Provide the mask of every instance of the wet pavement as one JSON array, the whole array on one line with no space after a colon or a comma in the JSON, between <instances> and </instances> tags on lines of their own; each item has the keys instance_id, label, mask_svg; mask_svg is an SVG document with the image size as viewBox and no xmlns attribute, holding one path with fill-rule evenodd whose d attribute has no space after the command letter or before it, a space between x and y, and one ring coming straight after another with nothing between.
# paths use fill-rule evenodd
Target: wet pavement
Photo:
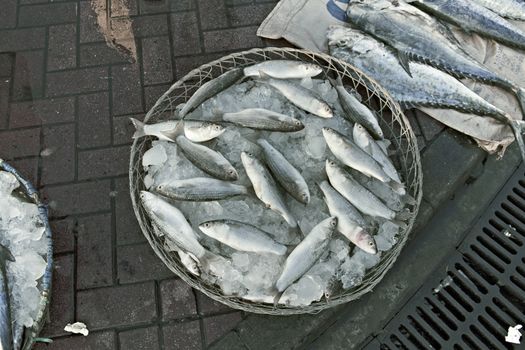
<instances>
[{"instance_id":1,"label":"wet pavement","mask_svg":"<svg viewBox=\"0 0 525 350\"><path fill-rule=\"evenodd\" d=\"M38 345L37 349L204 349L215 342L217 348L229 348L229 343L245 349L247 341L231 343L218 340L224 336L228 339L242 335L255 341L259 332L261 348L281 338L284 349L301 344L291 340L303 335L313 323L306 324L300 318L246 318L245 314L222 306L188 287L165 268L142 236L131 207L127 178L132 129L129 117L143 119L145 113L172 83L197 66L235 51L267 45L255 35L256 29L278 1L228 0L93 0L89 1L3 0L0 15L0 154L36 185L50 206L51 221L54 231L55 263L50 320L41 335L55 339L51 345ZM465 178L470 170L483 159L483 155L468 141L454 133L444 132L442 125L416 113L408 112L409 117L421 147L429 155L423 159L425 175L425 197L420 213L426 220ZM70 336L63 331L64 325L76 321L84 321L92 333L88 337ZM319 321L331 319L339 309L308 318Z\"/></svg>"}]
</instances>

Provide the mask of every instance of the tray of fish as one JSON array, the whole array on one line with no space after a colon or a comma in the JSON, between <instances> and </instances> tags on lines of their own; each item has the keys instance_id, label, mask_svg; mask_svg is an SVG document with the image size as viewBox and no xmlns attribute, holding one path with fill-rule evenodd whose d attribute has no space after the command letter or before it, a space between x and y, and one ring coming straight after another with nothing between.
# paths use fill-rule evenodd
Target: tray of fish
<instances>
[{"instance_id":1,"label":"tray of fish","mask_svg":"<svg viewBox=\"0 0 525 350\"><path fill-rule=\"evenodd\" d=\"M326 55L288 48L264 48L233 54L195 69L176 83L156 102L143 121L132 120L136 128L130 162L130 190L135 213L144 234L156 253L169 268L194 288L231 307L257 313L276 314L312 313L358 298L376 285L395 261L409 234L419 207L422 184L421 167L416 140L408 122L398 106L378 84L350 65Z\"/></svg>"},{"instance_id":2,"label":"tray of fish","mask_svg":"<svg viewBox=\"0 0 525 350\"><path fill-rule=\"evenodd\" d=\"M51 289L52 263L53 265L51 232L47 216L47 210L32 185L21 177L14 168L0 158L0 299L0 349L30 349L35 341L46 320Z\"/></svg>"}]
</instances>

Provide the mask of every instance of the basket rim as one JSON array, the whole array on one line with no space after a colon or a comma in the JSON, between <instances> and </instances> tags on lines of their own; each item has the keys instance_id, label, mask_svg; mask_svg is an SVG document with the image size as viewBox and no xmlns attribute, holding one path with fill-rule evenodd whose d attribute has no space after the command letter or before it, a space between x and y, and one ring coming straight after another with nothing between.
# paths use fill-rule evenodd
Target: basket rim
<instances>
[{"instance_id":1,"label":"basket rim","mask_svg":"<svg viewBox=\"0 0 525 350\"><path fill-rule=\"evenodd\" d=\"M47 264L42 280L42 287L40 298L40 306L36 320L31 328L25 328L25 334L21 349L25 350L30 349L44 326L49 309L52 286L53 262L53 249L52 232L49 221L47 205L42 202L37 191L31 183L27 180L12 166L7 162L0 158L0 170L8 172L12 174L16 177L28 198L38 207L40 217L45 227L45 234L48 241L46 254Z\"/></svg>"},{"instance_id":2,"label":"basket rim","mask_svg":"<svg viewBox=\"0 0 525 350\"><path fill-rule=\"evenodd\" d=\"M159 97L155 104L149 109L144 119L144 123L148 121L156 110L171 93L202 71L213 67L223 62L248 55L275 52L292 53L313 56L329 62L336 62L339 66L344 67L349 71L357 73L373 86L371 87L388 101L392 108L389 108L399 116L407 130L406 137L412 141L413 153L415 168L416 186L415 190L416 194L414 210L406 229L400 240L396 243L399 247L399 252L401 252L412 230L422 198L423 178L419 148L415 135L408 119L402 111L400 106L379 83L359 69L346 62L324 53L301 49L284 47L263 47L232 53L204 64L190 71L171 85L169 89ZM352 301L371 291L384 277L396 261L399 253L392 260L389 264L381 273L377 275L373 283L366 287L364 292L358 297L347 295L322 305L311 308L314 303L309 306L311 310L306 310L302 307L292 307L280 305L272 310L257 307L257 303L250 302L239 298L239 303L233 303L224 295L215 295L192 280L186 275L182 274L164 260L153 241L146 232L148 231L146 225L141 218L139 210L139 205L134 194L132 185L135 179L134 172L134 160L136 156L139 139L135 139L131 146L129 170L130 195L134 212L142 232L153 250L168 268L193 288L198 290L209 297L230 307L254 313L276 315L314 314L331 307ZM269 305L260 303L262 305Z\"/></svg>"}]
</instances>

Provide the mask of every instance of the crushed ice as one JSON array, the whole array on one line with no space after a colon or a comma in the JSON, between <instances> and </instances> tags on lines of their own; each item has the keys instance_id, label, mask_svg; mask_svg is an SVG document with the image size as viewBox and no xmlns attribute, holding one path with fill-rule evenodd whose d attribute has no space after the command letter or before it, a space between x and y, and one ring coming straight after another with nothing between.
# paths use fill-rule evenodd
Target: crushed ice
<instances>
[{"instance_id":1,"label":"crushed ice","mask_svg":"<svg viewBox=\"0 0 525 350\"><path fill-rule=\"evenodd\" d=\"M44 235L45 227L39 216L38 207L34 204L24 200L22 195L16 191L20 184L15 176L8 172L0 171L0 243L9 249L16 261L14 262L7 261L6 266L10 296L12 319L14 323L13 329L17 329L23 326L28 327L32 326L38 315L41 293L39 289L39 283L46 270L47 264L46 260L47 242Z\"/></svg>"},{"instance_id":2,"label":"crushed ice","mask_svg":"<svg viewBox=\"0 0 525 350\"><path fill-rule=\"evenodd\" d=\"M322 127L332 127L347 135L351 135L353 125L341 116L342 111L336 91L328 81L305 79L296 82L307 88L311 88L334 108L335 118L324 119L311 115L288 102L284 97L266 85L250 81L233 86L210 99L186 116L186 120L220 120L220 113L237 111L248 108L264 108L300 119L306 127L301 131L290 133L260 131L232 126L228 126L222 135L206 144L222 154L235 166L240 178L234 183L251 186L240 160L241 151L246 151L260 155L256 140L262 137L268 139L301 172L308 184L311 192L311 202L306 206L286 195L286 203L298 222L301 231L306 234L318 223L329 216L317 183L325 178L324 161L329 155L322 133ZM292 246L300 242L300 235L289 228L280 215L268 209L253 195L223 201L201 202L172 201L182 211L196 232L200 235L201 243L212 252L218 255L200 275L203 280L220 287L224 295L240 297L255 302L273 303L275 292L273 288L286 258L270 254L257 254L237 251L200 233L198 225L205 220L222 219L234 219L252 224L270 233L277 242ZM335 234L328 251L305 275L287 289L280 299L280 303L293 306L308 305L322 298L334 278L338 279L345 289L360 285L367 270L378 264L382 252L389 250L395 243L399 228L390 222L378 223L379 229L375 237L379 253L375 255L368 254L352 245L341 234ZM144 182L147 189L151 188L169 180L208 176L185 158L175 143L164 141L153 141L152 146L143 156L143 165L146 171Z\"/></svg>"}]
</instances>

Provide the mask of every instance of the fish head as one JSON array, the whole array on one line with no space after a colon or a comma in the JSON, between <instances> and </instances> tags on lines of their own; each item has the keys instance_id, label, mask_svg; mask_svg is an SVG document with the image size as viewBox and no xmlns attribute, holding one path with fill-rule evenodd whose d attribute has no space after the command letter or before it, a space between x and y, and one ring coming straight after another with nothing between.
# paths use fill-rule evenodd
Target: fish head
<instances>
[{"instance_id":1,"label":"fish head","mask_svg":"<svg viewBox=\"0 0 525 350\"><path fill-rule=\"evenodd\" d=\"M357 233L356 238L356 245L361 249L367 253L372 254L377 254L377 248L376 243L373 237L367 232L363 229L362 229Z\"/></svg>"},{"instance_id":2,"label":"fish head","mask_svg":"<svg viewBox=\"0 0 525 350\"><path fill-rule=\"evenodd\" d=\"M209 137L214 138L219 136L225 132L226 128L222 125L217 124L208 122L205 122L203 125L206 133Z\"/></svg>"},{"instance_id":3,"label":"fish head","mask_svg":"<svg viewBox=\"0 0 525 350\"><path fill-rule=\"evenodd\" d=\"M327 34L328 44L330 48L330 53L337 49L342 49L354 56L362 55L381 47L383 44L359 30L338 25L334 25L329 27Z\"/></svg>"},{"instance_id":4,"label":"fish head","mask_svg":"<svg viewBox=\"0 0 525 350\"><path fill-rule=\"evenodd\" d=\"M293 121L294 124L299 128L304 129L304 124L299 120L294 118Z\"/></svg>"},{"instance_id":5,"label":"fish head","mask_svg":"<svg viewBox=\"0 0 525 350\"><path fill-rule=\"evenodd\" d=\"M325 118L332 118L334 115L332 110L328 104L324 103L323 103L318 112L318 115Z\"/></svg>"},{"instance_id":6,"label":"fish head","mask_svg":"<svg viewBox=\"0 0 525 350\"><path fill-rule=\"evenodd\" d=\"M245 168L253 165L256 163L256 159L254 155L252 153L246 152L242 151L244 152L241 152L241 160Z\"/></svg>"},{"instance_id":7,"label":"fish head","mask_svg":"<svg viewBox=\"0 0 525 350\"><path fill-rule=\"evenodd\" d=\"M327 219L328 228L329 227L333 232L336 228L338 223L338 221L337 217L334 216Z\"/></svg>"},{"instance_id":8,"label":"fish head","mask_svg":"<svg viewBox=\"0 0 525 350\"><path fill-rule=\"evenodd\" d=\"M238 173L234 167L230 164L226 164L223 169L224 173L225 172L227 180L231 181L235 181L239 179Z\"/></svg>"},{"instance_id":9,"label":"fish head","mask_svg":"<svg viewBox=\"0 0 525 350\"><path fill-rule=\"evenodd\" d=\"M361 125L357 123L355 123L353 129L353 135L354 141L358 144L363 144L363 142L366 142L367 138L367 132L365 128Z\"/></svg>"},{"instance_id":10,"label":"fish head","mask_svg":"<svg viewBox=\"0 0 525 350\"><path fill-rule=\"evenodd\" d=\"M217 222L213 221L207 221L200 224L199 223L199 228L202 232L207 233L214 228L217 224Z\"/></svg>"},{"instance_id":11,"label":"fish head","mask_svg":"<svg viewBox=\"0 0 525 350\"><path fill-rule=\"evenodd\" d=\"M311 63L304 63L302 66L302 67L304 71L305 75L313 77L318 75L323 71L321 67L315 64Z\"/></svg>"},{"instance_id":12,"label":"fish head","mask_svg":"<svg viewBox=\"0 0 525 350\"><path fill-rule=\"evenodd\" d=\"M328 159L327 159L325 163L326 170L327 174L334 173L332 172L338 168L338 167L336 162L332 160Z\"/></svg>"}]
</instances>

